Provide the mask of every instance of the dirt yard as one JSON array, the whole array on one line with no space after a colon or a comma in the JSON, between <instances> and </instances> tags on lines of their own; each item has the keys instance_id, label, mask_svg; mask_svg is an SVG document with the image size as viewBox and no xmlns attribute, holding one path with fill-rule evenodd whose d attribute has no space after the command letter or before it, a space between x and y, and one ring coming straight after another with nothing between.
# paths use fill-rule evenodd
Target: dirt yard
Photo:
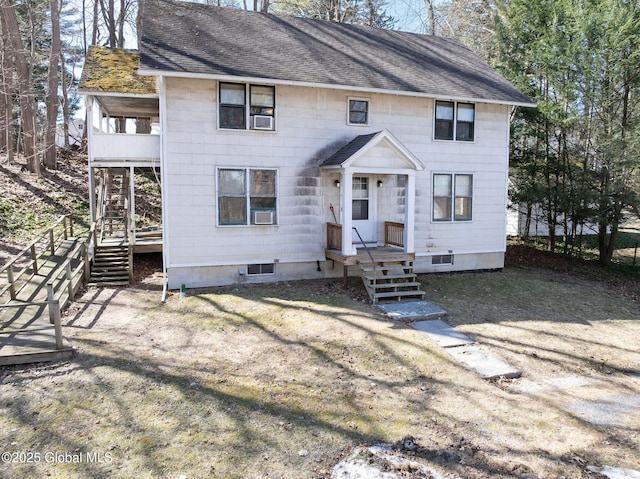
<instances>
[{"instance_id":1,"label":"dirt yard","mask_svg":"<svg viewBox=\"0 0 640 479\"><path fill-rule=\"evenodd\" d=\"M523 372L521 380L485 382L455 362L446 352L408 324L391 321L363 299L362 286L354 279L347 291L335 280L189 290L186 298L174 293L162 306L159 262L137 263L137 284L125 289L88 289L65 314L64 333L79 352L72 361L56 364L0 369L0 411L1 477L16 479L38 477L69 478L330 478L333 466L348 457L357 445L394 444L389 454L417 461L398 466L363 452L359 458L383 471L379 477L437 477L415 466L422 463L445 478L596 478L602 465L640 470L640 305L618 283L597 280L568 268L542 269L515 258L505 272L420 277L429 300L450 312L447 321Z\"/></svg>"}]
</instances>

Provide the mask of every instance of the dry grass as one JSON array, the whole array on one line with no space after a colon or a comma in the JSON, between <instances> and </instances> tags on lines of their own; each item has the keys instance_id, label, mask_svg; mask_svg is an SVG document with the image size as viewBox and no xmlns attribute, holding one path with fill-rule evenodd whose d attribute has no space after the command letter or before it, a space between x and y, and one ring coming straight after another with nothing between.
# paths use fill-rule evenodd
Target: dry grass
<instances>
[{"instance_id":1,"label":"dry grass","mask_svg":"<svg viewBox=\"0 0 640 479\"><path fill-rule=\"evenodd\" d=\"M593 426L568 406L574 401L608 395L640 396L638 338L640 334L639 305L610 286L569 273L538 269L509 268L503 273L422 277L429 299L450 312L450 322L523 370L523 380L490 384L450 360L448 354L408 325L387 320L377 309L356 299L335 281L298 282L189 291L188 298L172 295L164 306L159 304L158 273L128 289L89 289L66 315L65 332L80 352L71 363L4 370L0 377L0 442L7 451L103 454L104 462L48 463L0 465L0 476L18 479L37 477L72 478L192 478L327 477L332 465L359 443L394 442L412 434L422 446L418 455L451 477L476 478L524 477L567 478L598 477L585 469L587 464L639 468L638 409L615 426ZM576 375L594 381L585 387L528 394L519 391L528 382Z\"/></svg>"}]
</instances>

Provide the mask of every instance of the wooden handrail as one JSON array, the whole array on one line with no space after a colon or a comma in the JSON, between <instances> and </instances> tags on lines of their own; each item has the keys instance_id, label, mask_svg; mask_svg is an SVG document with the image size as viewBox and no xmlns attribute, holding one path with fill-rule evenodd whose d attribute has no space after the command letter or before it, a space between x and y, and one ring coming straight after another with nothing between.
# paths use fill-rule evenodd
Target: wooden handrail
<instances>
[{"instance_id":1,"label":"wooden handrail","mask_svg":"<svg viewBox=\"0 0 640 479\"><path fill-rule=\"evenodd\" d=\"M35 239L28 244L25 248L6 263L0 270L0 275L6 271L8 285L0 290L0 297L8 291L12 300L16 298L16 283L32 268L33 274L37 274L38 270L38 257L36 247L43 239L48 238L48 244L47 248L52 255L55 253L56 242L56 235L55 230L62 222L64 230L60 233L61 237L67 238L72 235L72 225L71 214L63 215ZM22 259L29 252L30 259L24 268L17 273L13 269L14 264Z\"/></svg>"},{"instance_id":2,"label":"wooden handrail","mask_svg":"<svg viewBox=\"0 0 640 479\"><path fill-rule=\"evenodd\" d=\"M342 225L335 223L327 222L327 249L331 249L341 251L342 249Z\"/></svg>"},{"instance_id":3,"label":"wooden handrail","mask_svg":"<svg viewBox=\"0 0 640 479\"><path fill-rule=\"evenodd\" d=\"M88 250L95 241L96 222L93 222L86 238L77 245L68 253L66 258L60 266L52 273L47 284L47 301L22 302L0 305L0 309L21 308L32 306L48 306L50 322L54 325L56 349L60 350L64 347L62 335L61 316L61 304L63 296L67 293L70 301L74 298L73 278L80 272L88 280ZM4 293L8 289L12 289L12 299L15 300L15 281L18 279L13 277L13 264L22 257L27 250L31 253L35 273L37 266L36 258L33 258L35 245L44 237L49 236L49 247L55 251L55 240L54 229L62 222L64 226L62 236L66 239L72 236L72 221L65 218L70 215L65 215L44 232L40 237L30 243L28 247L6 264L0 271L6 270L10 283L0 294ZM15 334L43 330L47 327L36 327L9 331ZM64 278L60 286L60 291L55 295L54 285L60 278ZM70 263L75 260L79 260L79 265L73 270ZM30 266L28 266L19 273L18 278L26 272Z\"/></svg>"},{"instance_id":4,"label":"wooden handrail","mask_svg":"<svg viewBox=\"0 0 640 479\"><path fill-rule=\"evenodd\" d=\"M403 223L386 221L384 224L385 236L385 245L395 246L399 247L404 248L404 232L405 226Z\"/></svg>"}]
</instances>

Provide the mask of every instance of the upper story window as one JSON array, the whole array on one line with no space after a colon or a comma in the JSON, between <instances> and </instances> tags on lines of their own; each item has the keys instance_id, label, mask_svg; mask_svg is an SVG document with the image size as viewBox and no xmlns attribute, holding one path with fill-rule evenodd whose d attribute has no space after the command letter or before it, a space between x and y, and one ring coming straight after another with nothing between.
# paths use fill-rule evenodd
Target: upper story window
<instances>
[{"instance_id":1,"label":"upper story window","mask_svg":"<svg viewBox=\"0 0 640 479\"><path fill-rule=\"evenodd\" d=\"M349 98L348 103L348 125L369 125L369 100L361 98Z\"/></svg>"},{"instance_id":2,"label":"upper story window","mask_svg":"<svg viewBox=\"0 0 640 479\"><path fill-rule=\"evenodd\" d=\"M447 140L470 141L474 141L475 109L475 105L470 103L449 102L443 101L436 101L435 114L435 131L434 138L440 140Z\"/></svg>"},{"instance_id":3,"label":"upper story window","mask_svg":"<svg viewBox=\"0 0 640 479\"><path fill-rule=\"evenodd\" d=\"M275 112L275 86L251 85L240 83L231 83L219 82L219 126L223 129L241 129L274 130L275 126L274 116Z\"/></svg>"},{"instance_id":4,"label":"upper story window","mask_svg":"<svg viewBox=\"0 0 640 479\"><path fill-rule=\"evenodd\" d=\"M276 170L245 168L219 168L218 173L218 224L222 226L235 225L268 225L277 223L276 212L277 197L276 192Z\"/></svg>"},{"instance_id":5,"label":"upper story window","mask_svg":"<svg viewBox=\"0 0 640 479\"><path fill-rule=\"evenodd\" d=\"M473 175L469 174L433 174L433 221L470 221L472 217L473 189Z\"/></svg>"}]
</instances>

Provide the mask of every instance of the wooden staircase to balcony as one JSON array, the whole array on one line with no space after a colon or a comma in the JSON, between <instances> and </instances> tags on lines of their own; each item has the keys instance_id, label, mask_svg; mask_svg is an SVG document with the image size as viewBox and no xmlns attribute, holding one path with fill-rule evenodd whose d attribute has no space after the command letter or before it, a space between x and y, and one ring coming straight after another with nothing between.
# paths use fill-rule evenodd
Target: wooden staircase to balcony
<instances>
[{"instance_id":1,"label":"wooden staircase to balcony","mask_svg":"<svg viewBox=\"0 0 640 479\"><path fill-rule=\"evenodd\" d=\"M129 169L123 168L109 168L102 171L99 180L97 207L99 222L97 234L98 238L91 267L91 274L88 283L95 286L122 286L130 284L132 273L132 262L133 246L129 238L130 224L130 186Z\"/></svg>"},{"instance_id":2,"label":"wooden staircase to balcony","mask_svg":"<svg viewBox=\"0 0 640 479\"><path fill-rule=\"evenodd\" d=\"M420 289L421 285L417 280L416 274L412 272L414 255L407 253L395 253L388 255L372 255L372 258L360 260L359 265L364 286L374 304L383 301L398 301L424 299L425 292Z\"/></svg>"}]
</instances>

